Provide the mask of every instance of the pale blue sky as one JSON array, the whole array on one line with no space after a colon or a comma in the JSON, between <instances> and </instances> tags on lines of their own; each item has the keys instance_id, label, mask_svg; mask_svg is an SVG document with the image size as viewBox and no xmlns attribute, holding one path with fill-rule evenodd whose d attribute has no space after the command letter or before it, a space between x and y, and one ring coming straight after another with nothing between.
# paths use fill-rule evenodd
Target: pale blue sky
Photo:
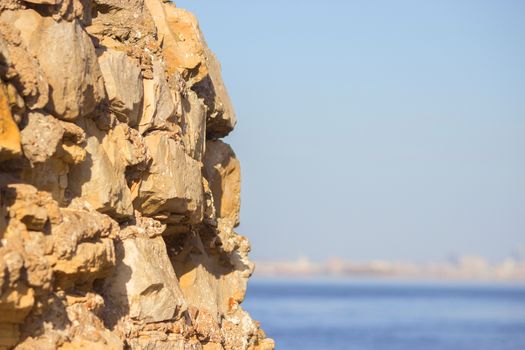
<instances>
[{"instance_id":1,"label":"pale blue sky","mask_svg":"<svg viewBox=\"0 0 525 350\"><path fill-rule=\"evenodd\" d=\"M184 0L176 3L196 14L209 44L222 62L224 79L234 103L239 120L237 129L225 140L232 144L242 164L243 185L240 233L251 238L253 259L295 258L304 255L319 259L335 256L353 260L396 259L423 261L444 259L455 253L479 254L493 260L507 256L519 245L525 246L525 1L444 0L436 1L308 1Z\"/></svg>"}]
</instances>

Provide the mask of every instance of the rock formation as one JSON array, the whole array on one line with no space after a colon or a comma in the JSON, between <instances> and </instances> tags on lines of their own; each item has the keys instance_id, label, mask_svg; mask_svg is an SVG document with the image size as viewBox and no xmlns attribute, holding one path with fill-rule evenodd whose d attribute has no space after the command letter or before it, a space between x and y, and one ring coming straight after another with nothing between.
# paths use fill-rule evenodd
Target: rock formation
<instances>
[{"instance_id":1,"label":"rock formation","mask_svg":"<svg viewBox=\"0 0 525 350\"><path fill-rule=\"evenodd\" d=\"M233 230L239 223L240 193L240 164L230 146L221 141L236 125L236 117L222 79L218 61L207 46L194 15L164 0L1 0L0 5L0 349L190 349L223 350L236 349L269 350L275 345L241 307L253 266L247 256L250 249L248 241Z\"/></svg>"}]
</instances>

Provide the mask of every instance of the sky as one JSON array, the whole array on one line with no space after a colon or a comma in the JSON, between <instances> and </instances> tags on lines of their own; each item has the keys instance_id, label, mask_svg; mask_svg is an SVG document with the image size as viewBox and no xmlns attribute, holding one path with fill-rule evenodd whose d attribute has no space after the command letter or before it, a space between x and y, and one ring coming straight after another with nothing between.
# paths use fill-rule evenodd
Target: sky
<instances>
[{"instance_id":1,"label":"sky","mask_svg":"<svg viewBox=\"0 0 525 350\"><path fill-rule=\"evenodd\" d=\"M237 128L224 140L232 145L242 165L242 198L241 223L237 231L251 240L253 260L295 259L304 255L316 261L338 256L352 262L379 259L421 262L443 260L461 254L480 255L492 261L503 259L525 245L525 1L443 0L299 1L183 0L176 4L196 14L209 46L221 61L224 79L235 107L238 119Z\"/></svg>"}]
</instances>

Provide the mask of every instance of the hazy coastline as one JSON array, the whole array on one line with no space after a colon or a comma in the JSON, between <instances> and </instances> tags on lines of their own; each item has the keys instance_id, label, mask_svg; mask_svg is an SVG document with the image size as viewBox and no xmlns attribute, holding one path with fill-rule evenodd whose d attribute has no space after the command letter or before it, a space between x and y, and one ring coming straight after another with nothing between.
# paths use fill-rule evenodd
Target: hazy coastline
<instances>
[{"instance_id":1,"label":"hazy coastline","mask_svg":"<svg viewBox=\"0 0 525 350\"><path fill-rule=\"evenodd\" d=\"M319 277L348 278L362 278L408 280L481 281L494 281L525 282L525 259L508 257L500 262L491 263L481 257L473 256L463 256L448 261L421 263L402 261L375 260L367 262L357 262L347 261L337 258L332 258L322 262L316 262L304 257L294 260L279 260L273 261L265 260L257 261L254 276L259 278L284 277L290 278Z\"/></svg>"}]
</instances>

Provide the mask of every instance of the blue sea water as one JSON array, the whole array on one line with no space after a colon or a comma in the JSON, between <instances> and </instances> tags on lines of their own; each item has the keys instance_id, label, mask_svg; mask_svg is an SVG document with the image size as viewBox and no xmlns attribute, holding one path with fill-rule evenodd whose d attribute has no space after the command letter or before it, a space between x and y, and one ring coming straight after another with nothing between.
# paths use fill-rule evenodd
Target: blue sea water
<instances>
[{"instance_id":1,"label":"blue sea water","mask_svg":"<svg viewBox=\"0 0 525 350\"><path fill-rule=\"evenodd\" d=\"M525 285L499 284L436 283L357 280L270 280L256 279L250 282L244 306L256 320L260 321L268 336L276 340L276 350L342 349L371 350L525 350Z\"/></svg>"}]
</instances>

